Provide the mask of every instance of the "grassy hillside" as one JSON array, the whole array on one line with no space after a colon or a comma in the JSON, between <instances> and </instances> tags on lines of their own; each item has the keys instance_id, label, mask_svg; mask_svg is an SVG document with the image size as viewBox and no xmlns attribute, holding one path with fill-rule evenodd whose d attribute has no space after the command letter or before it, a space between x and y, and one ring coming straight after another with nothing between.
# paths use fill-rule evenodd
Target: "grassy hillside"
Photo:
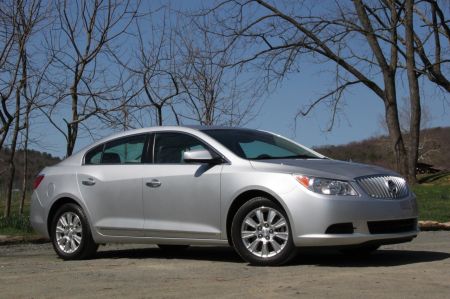
<instances>
[{"instance_id":1,"label":"grassy hillside","mask_svg":"<svg viewBox=\"0 0 450 299\"><path fill-rule=\"evenodd\" d=\"M395 170L395 163L391 149L390 142L386 136L372 138L357 142L353 142L345 145L336 145L324 146L316 148L317 151L327 156L335 159L365 163L378 165ZM450 127L438 127L429 129L423 130L421 134L421 138L419 154L420 157L419 162L430 164L441 170L450 170Z\"/></svg>"},{"instance_id":2,"label":"grassy hillside","mask_svg":"<svg viewBox=\"0 0 450 299\"><path fill-rule=\"evenodd\" d=\"M44 167L53 165L59 162L60 158L54 157L47 153L30 150L28 153L28 190L30 190L35 177ZM0 150L0 198L3 199L3 195L5 191L6 185L9 178L8 164L7 162L9 158L10 153L8 149ZM24 153L21 149L15 153L15 163L16 167L14 185L13 189L22 189L22 184L24 169Z\"/></svg>"},{"instance_id":3,"label":"grassy hillside","mask_svg":"<svg viewBox=\"0 0 450 299\"><path fill-rule=\"evenodd\" d=\"M34 234L30 226L28 217L29 213L29 196L27 196L24 209L24 216L18 215L20 202L20 192L22 187L24 160L24 152L20 150L16 153L15 160L16 170L12 198L11 213L12 217L8 218L2 218L5 203L6 193L6 186L9 176L8 166L7 162L10 152L7 149L0 151L0 234L15 235L27 235ZM59 162L59 158L53 157L47 153L30 150L28 153L28 181L27 194L31 194L31 187L35 177L44 167L53 165Z\"/></svg>"}]
</instances>

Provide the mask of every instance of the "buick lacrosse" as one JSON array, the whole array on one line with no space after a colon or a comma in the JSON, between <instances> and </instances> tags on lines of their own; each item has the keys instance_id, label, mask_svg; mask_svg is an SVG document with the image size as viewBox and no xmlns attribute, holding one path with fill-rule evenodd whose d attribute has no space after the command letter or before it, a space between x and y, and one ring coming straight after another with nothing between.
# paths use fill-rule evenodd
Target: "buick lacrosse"
<instances>
[{"instance_id":1,"label":"buick lacrosse","mask_svg":"<svg viewBox=\"0 0 450 299\"><path fill-rule=\"evenodd\" d=\"M30 218L34 229L51 240L56 253L63 259L84 259L94 255L100 243L118 242L158 244L161 249L169 251L183 250L190 245L231 245L244 260L257 265L281 265L294 256L298 247L334 247L347 252L370 252L382 245L411 241L418 233L416 199L404 179L394 172L379 167L330 159L316 152L279 135L257 130L216 127L156 127L128 131L101 140L54 166L45 168L35 179Z\"/></svg>"}]
</instances>

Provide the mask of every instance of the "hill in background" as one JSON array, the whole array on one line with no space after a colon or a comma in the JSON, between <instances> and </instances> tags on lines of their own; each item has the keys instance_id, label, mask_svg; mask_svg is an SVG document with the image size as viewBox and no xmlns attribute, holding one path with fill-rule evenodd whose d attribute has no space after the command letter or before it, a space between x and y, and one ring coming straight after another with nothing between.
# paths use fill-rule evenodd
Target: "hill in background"
<instances>
[{"instance_id":1,"label":"hill in background","mask_svg":"<svg viewBox=\"0 0 450 299\"><path fill-rule=\"evenodd\" d=\"M392 169L396 168L394 157L391 150L390 141L387 136L368 138L362 141L354 142L344 145L331 145L315 148L315 150L324 155L334 159L373 164ZM436 168L442 170L446 169L450 171L450 127L438 127L434 128L422 130L421 135L421 139L419 151L419 162L432 165Z\"/></svg>"},{"instance_id":2,"label":"hill in background","mask_svg":"<svg viewBox=\"0 0 450 299\"><path fill-rule=\"evenodd\" d=\"M35 177L44 167L53 165L61 161L59 158L51 156L51 155L45 152L41 152L33 150L28 150L28 185L30 190ZM9 149L4 149L0 151L0 194L6 190L6 186L8 181L9 176L8 163L10 153ZM24 150L18 150L15 155L15 164L16 168L15 172L14 189L22 189L22 184L24 169Z\"/></svg>"}]
</instances>

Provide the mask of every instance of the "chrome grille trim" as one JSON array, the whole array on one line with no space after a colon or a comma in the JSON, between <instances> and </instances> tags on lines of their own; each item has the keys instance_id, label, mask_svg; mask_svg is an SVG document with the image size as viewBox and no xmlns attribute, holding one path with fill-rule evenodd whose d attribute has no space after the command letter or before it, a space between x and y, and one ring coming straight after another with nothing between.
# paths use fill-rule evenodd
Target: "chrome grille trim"
<instances>
[{"instance_id":1,"label":"chrome grille trim","mask_svg":"<svg viewBox=\"0 0 450 299\"><path fill-rule=\"evenodd\" d=\"M403 178L395 176L388 176L379 175L375 176L360 177L355 179L358 184L370 197L378 199L400 199L406 197L409 193L408 186L406 182Z\"/></svg>"}]
</instances>

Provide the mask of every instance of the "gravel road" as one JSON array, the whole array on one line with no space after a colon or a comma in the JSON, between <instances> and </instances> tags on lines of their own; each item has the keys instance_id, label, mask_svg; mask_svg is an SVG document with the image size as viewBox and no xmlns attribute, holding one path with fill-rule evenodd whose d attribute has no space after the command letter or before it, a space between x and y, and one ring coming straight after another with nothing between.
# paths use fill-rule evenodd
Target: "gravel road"
<instances>
[{"instance_id":1,"label":"gravel road","mask_svg":"<svg viewBox=\"0 0 450 299\"><path fill-rule=\"evenodd\" d=\"M0 246L0 298L54 298L69 297L76 298L97 297L168 298L214 298L218 297L231 298L284 298L291 297L376 298L385 297L412 298L450 298L450 232L423 232L413 242L404 244L385 246L371 256L364 258L344 256L334 251L320 251L302 252L289 266L268 268L250 266L241 260L232 249L225 247L195 247L175 256L164 255L156 246L128 245L109 245L101 247L94 260L65 262L56 257L50 244L28 244Z\"/></svg>"}]
</instances>

